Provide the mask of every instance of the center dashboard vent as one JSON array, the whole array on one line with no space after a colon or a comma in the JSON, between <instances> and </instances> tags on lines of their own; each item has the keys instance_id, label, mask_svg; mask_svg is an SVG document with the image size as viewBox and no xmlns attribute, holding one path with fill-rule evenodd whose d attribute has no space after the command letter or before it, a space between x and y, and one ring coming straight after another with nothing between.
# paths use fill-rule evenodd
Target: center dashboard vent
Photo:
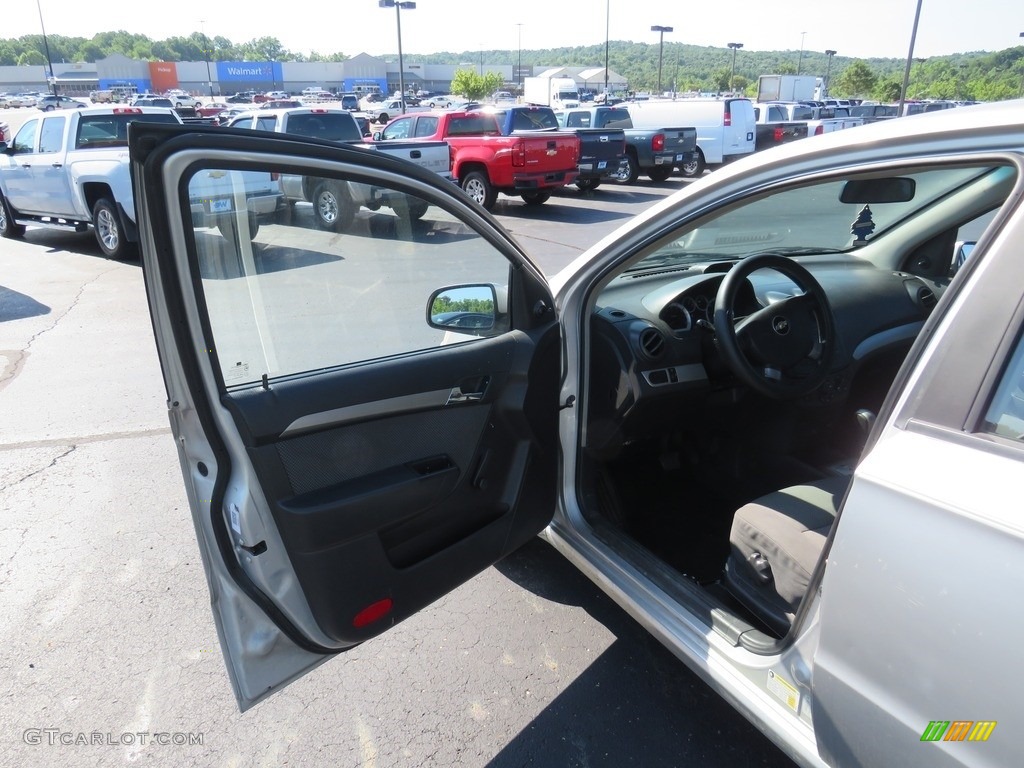
<instances>
[{"instance_id":1,"label":"center dashboard vent","mask_svg":"<svg viewBox=\"0 0 1024 768\"><path fill-rule=\"evenodd\" d=\"M662 333L658 330L652 327L648 327L640 332L638 339L638 343L641 353L649 359L656 359L664 353L666 345L666 340Z\"/></svg>"}]
</instances>

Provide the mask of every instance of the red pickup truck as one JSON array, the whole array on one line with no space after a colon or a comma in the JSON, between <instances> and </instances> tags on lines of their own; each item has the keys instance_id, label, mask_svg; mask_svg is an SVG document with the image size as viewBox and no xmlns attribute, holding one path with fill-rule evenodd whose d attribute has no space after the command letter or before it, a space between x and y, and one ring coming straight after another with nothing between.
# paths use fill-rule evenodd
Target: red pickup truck
<instances>
[{"instance_id":1,"label":"red pickup truck","mask_svg":"<svg viewBox=\"0 0 1024 768\"><path fill-rule=\"evenodd\" d=\"M548 200L553 189L574 183L578 174L579 140L574 134L562 132L527 135L502 136L495 115L478 112L454 111L407 114L393 120L381 131L374 134L374 141L419 141L444 140L449 144L452 163L451 172L465 192L488 211L493 207L498 193L521 196L528 205L539 205Z\"/></svg>"}]
</instances>

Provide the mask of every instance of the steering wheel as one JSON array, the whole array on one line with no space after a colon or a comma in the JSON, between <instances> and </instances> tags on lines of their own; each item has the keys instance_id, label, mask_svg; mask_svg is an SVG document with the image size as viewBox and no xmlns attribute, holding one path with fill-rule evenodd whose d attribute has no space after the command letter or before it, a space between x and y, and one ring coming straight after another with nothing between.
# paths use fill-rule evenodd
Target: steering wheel
<instances>
[{"instance_id":1,"label":"steering wheel","mask_svg":"<svg viewBox=\"0 0 1024 768\"><path fill-rule=\"evenodd\" d=\"M788 257L773 253L764 253L745 258L735 264L722 281L715 299L714 326L719 351L730 370L753 389L769 397L783 399L804 395L818 387L828 375L836 343L835 320L825 292L808 270ZM736 302L749 275L760 269L772 269L791 279L803 293L776 301L745 317L736 318Z\"/></svg>"}]
</instances>

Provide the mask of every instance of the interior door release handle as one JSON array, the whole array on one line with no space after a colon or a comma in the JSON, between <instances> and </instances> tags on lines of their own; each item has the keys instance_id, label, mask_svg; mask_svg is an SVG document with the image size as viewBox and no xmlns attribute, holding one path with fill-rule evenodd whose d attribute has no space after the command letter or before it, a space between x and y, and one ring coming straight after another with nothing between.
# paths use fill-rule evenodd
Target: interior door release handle
<instances>
[{"instance_id":1,"label":"interior door release handle","mask_svg":"<svg viewBox=\"0 0 1024 768\"><path fill-rule=\"evenodd\" d=\"M484 396L484 391L468 392L463 392L460 386L455 386L450 393L446 405L476 401L482 400Z\"/></svg>"},{"instance_id":2,"label":"interior door release handle","mask_svg":"<svg viewBox=\"0 0 1024 768\"><path fill-rule=\"evenodd\" d=\"M460 382L460 383L451 389L447 400L446 405L479 401L483 399L486 393L489 383L490 377L485 375Z\"/></svg>"}]
</instances>

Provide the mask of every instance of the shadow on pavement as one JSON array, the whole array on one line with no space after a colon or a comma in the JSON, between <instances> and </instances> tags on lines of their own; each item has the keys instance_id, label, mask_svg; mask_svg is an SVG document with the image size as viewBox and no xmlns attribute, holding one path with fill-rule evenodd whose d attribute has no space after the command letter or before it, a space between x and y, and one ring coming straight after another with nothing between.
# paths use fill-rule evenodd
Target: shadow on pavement
<instances>
[{"instance_id":1,"label":"shadow on pavement","mask_svg":"<svg viewBox=\"0 0 1024 768\"><path fill-rule=\"evenodd\" d=\"M539 539L529 543L495 566L503 575L525 589L545 599L579 606L614 634L615 641L488 764L492 768L508 768L531 765L546 766L700 766L704 768L793 768L793 763L760 732L551 547Z\"/></svg>"},{"instance_id":2,"label":"shadow on pavement","mask_svg":"<svg viewBox=\"0 0 1024 768\"><path fill-rule=\"evenodd\" d=\"M0 322L44 315L50 313L51 308L38 302L26 295L0 285Z\"/></svg>"}]
</instances>

